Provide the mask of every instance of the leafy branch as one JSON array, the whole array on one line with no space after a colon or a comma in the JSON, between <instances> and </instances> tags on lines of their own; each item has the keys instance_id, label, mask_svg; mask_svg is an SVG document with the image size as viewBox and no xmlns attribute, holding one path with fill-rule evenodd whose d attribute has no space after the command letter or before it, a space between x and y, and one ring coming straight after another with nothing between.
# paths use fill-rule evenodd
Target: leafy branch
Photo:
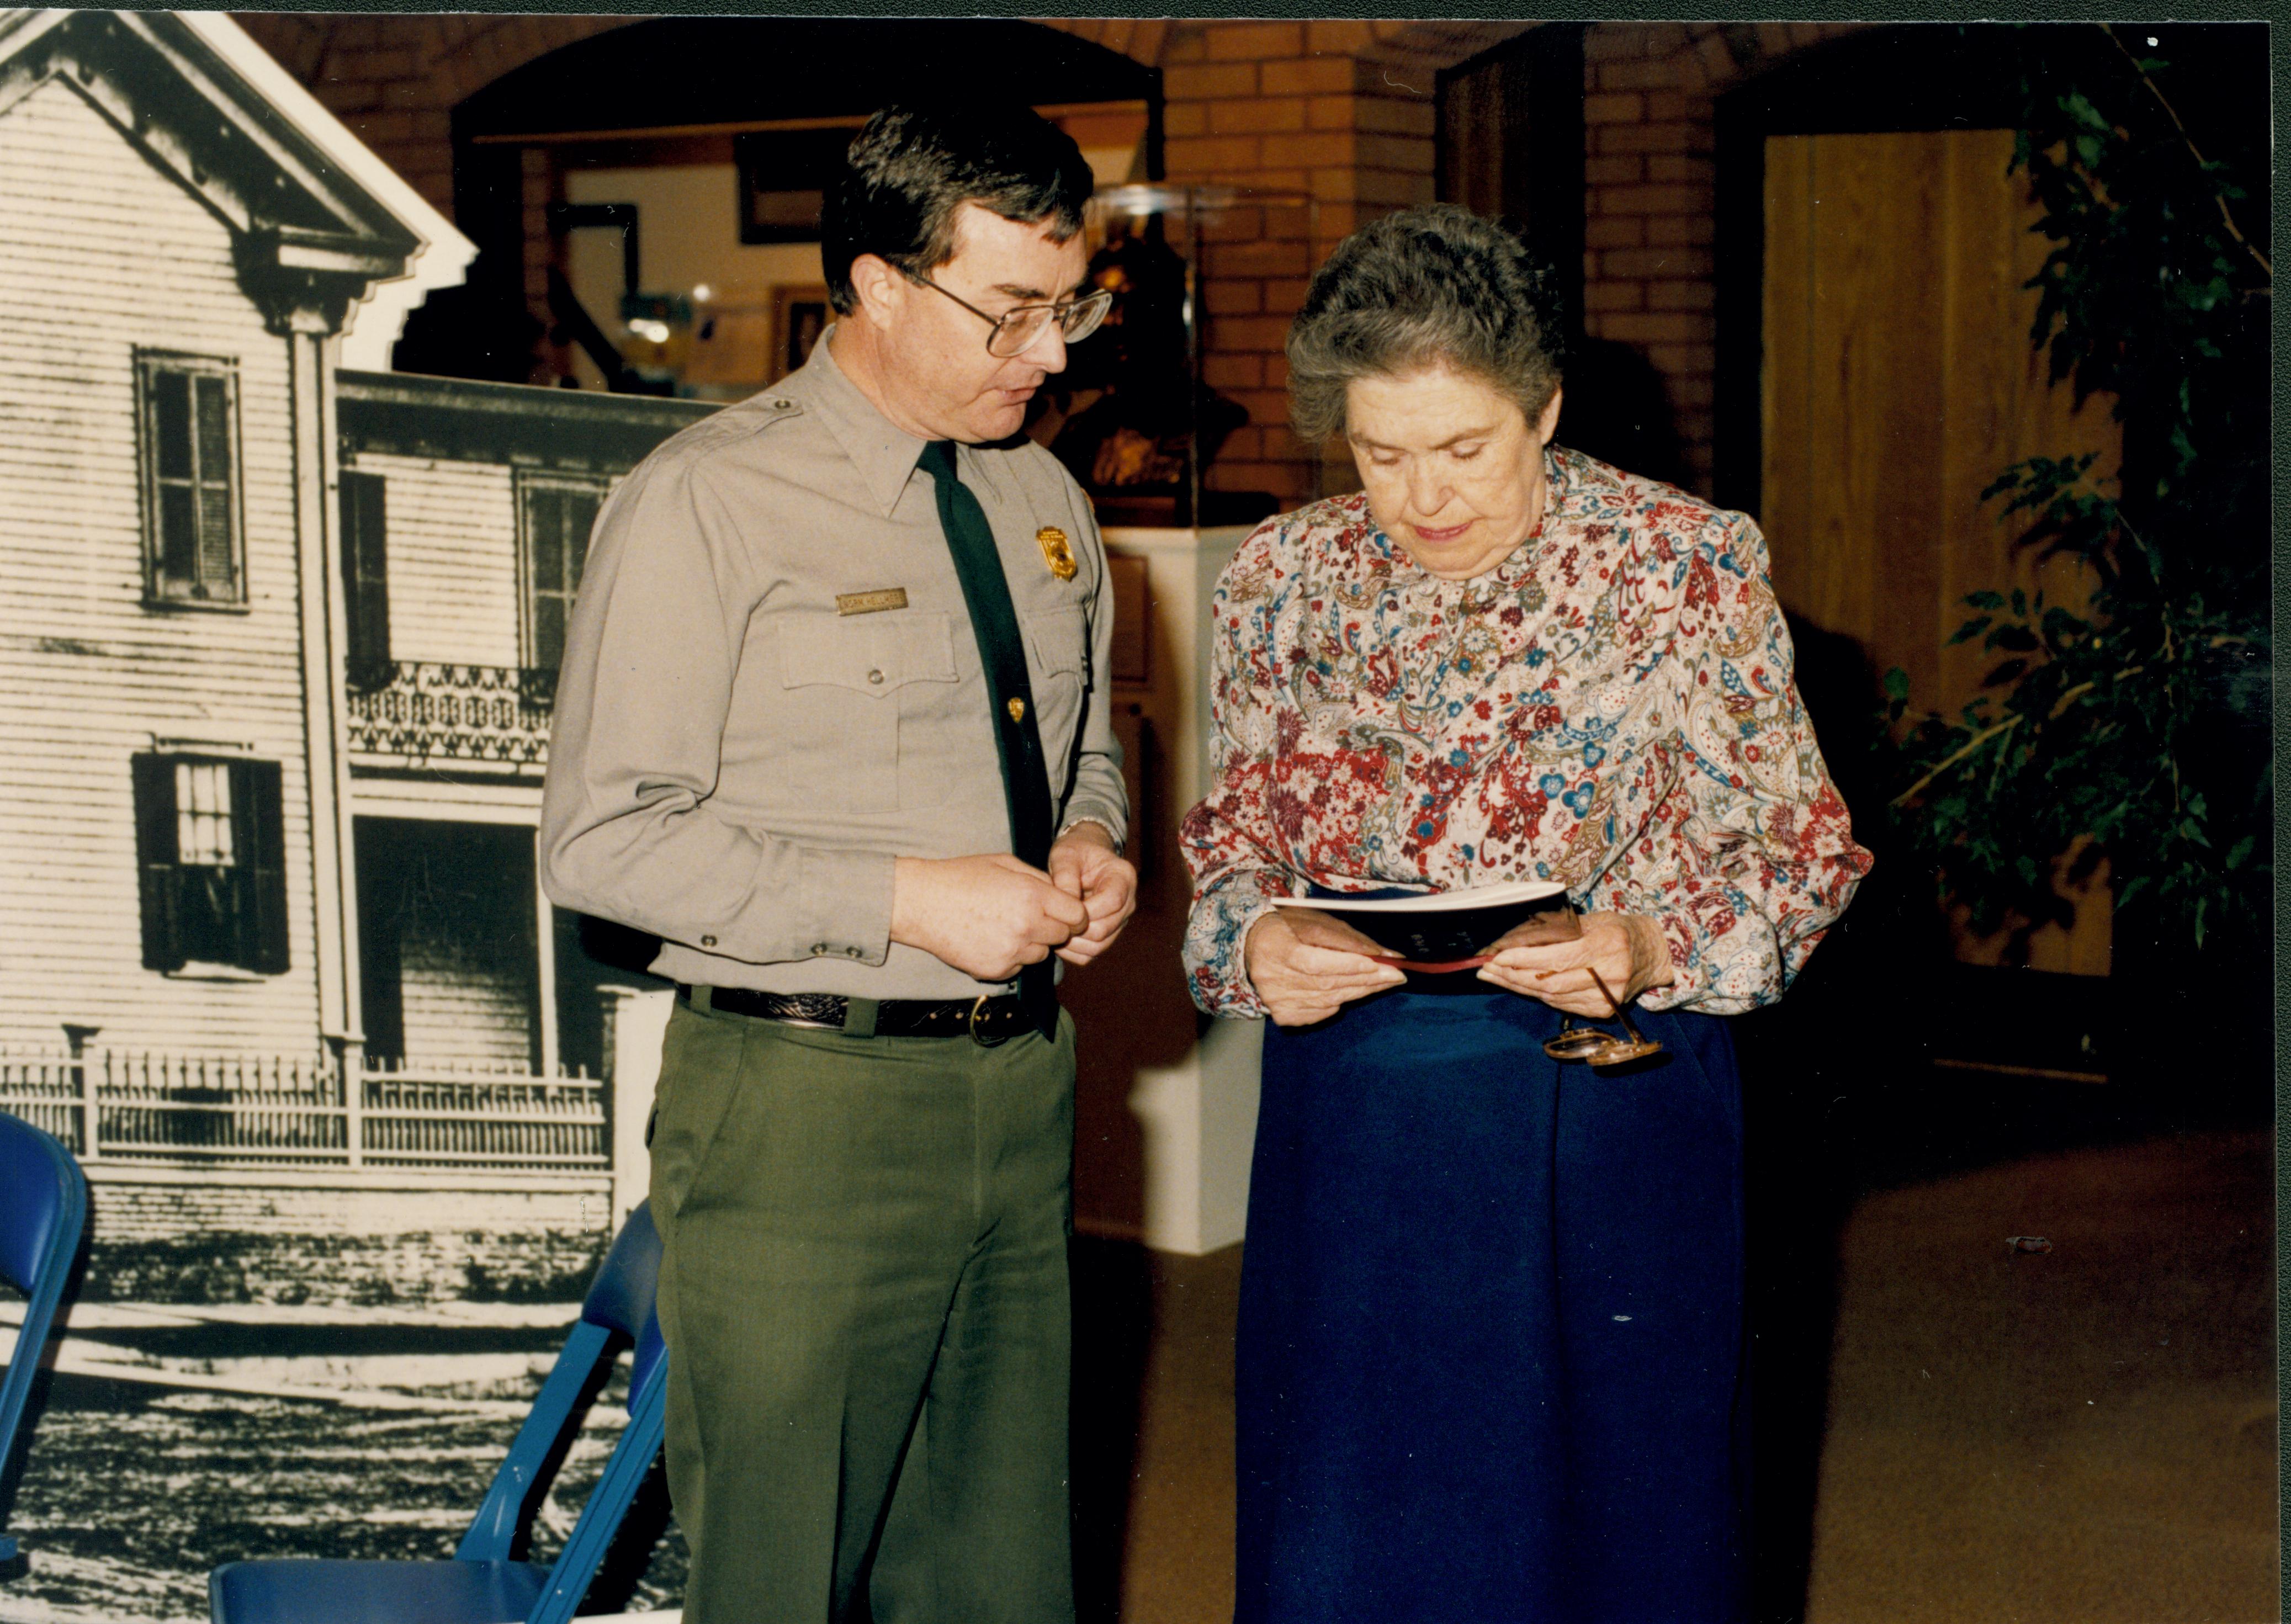
<instances>
[{"instance_id":1,"label":"leafy branch","mask_svg":"<svg viewBox=\"0 0 2291 1624\"><path fill-rule=\"evenodd\" d=\"M2102 23L2100 29L2134 70L2158 106L2167 114L2199 166L2208 171L2212 167L2198 148L2178 112L2154 83L2150 69L2165 66L2162 62L2135 58L2110 25ZM2271 261L2249 241L2236 222L2225 195L2215 193L2215 199L2225 228L2235 241L2246 248L2271 285Z\"/></svg>"},{"instance_id":2,"label":"leafy branch","mask_svg":"<svg viewBox=\"0 0 2291 1624\"><path fill-rule=\"evenodd\" d=\"M1998 657L1957 719L1910 712L1907 676L1888 672L1885 742L1894 829L1984 933L2009 922L2067 922L2074 910L2058 881L2086 877L2104 858L2118 909L2143 908L2165 936L2200 945L2222 927L2256 929L2271 903L2263 843L2271 786L2268 752L2266 308L2272 266L2242 232L2231 205L2247 196L2224 165L2207 159L2160 84L2171 64L2134 55L2102 24L2107 44L2063 85L2024 83L2024 116L2012 167L2026 173L2050 250L2030 285L2039 295L2030 340L2079 400L2103 395L2124 433L2122 467L2102 471L2094 456L2032 457L2006 469L1983 494L2029 555L2070 560L2090 593L2078 610L2021 591L1973 592L1957 638Z\"/></svg>"}]
</instances>

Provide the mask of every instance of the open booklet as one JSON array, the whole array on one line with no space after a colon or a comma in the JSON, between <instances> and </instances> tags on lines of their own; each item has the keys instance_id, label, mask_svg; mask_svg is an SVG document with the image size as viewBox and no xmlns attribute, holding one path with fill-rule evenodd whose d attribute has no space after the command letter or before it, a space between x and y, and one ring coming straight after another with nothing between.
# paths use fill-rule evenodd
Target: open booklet
<instances>
[{"instance_id":1,"label":"open booklet","mask_svg":"<svg viewBox=\"0 0 2291 1624\"><path fill-rule=\"evenodd\" d=\"M1518 945L1534 945L1572 939L1580 935L1580 921L1563 885L1549 881L1517 881L1490 887L1376 899L1338 897L1270 899L1274 906L1317 910L1344 921L1387 950L1374 957L1416 972L1437 974L1474 969L1486 962L1494 942L1531 921L1534 930Z\"/></svg>"}]
</instances>

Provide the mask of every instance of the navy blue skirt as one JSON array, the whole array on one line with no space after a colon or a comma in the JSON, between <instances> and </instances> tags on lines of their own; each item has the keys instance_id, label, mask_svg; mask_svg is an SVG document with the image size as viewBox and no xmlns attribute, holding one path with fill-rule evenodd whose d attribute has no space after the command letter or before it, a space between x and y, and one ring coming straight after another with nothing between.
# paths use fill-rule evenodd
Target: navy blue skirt
<instances>
[{"instance_id":1,"label":"navy blue skirt","mask_svg":"<svg viewBox=\"0 0 2291 1624\"><path fill-rule=\"evenodd\" d=\"M1237 1367L1238 1624L1716 1624L1744 1616L1747 1417L1741 1274L1740 1097L1731 1039L1722 1020L1689 1014L1634 1013L1668 1055L1620 1075L1551 1062L1540 1049L1561 1018L1544 1003L1503 992L1443 997L1403 990L1355 1003L1313 1029L1267 1028L1242 1288Z\"/></svg>"}]
</instances>

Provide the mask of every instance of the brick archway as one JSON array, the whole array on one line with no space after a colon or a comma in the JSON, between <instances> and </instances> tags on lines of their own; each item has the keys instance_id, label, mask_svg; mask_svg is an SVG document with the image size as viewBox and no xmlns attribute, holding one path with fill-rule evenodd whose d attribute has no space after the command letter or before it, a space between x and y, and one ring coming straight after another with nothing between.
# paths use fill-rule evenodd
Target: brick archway
<instances>
[{"instance_id":1,"label":"brick archway","mask_svg":"<svg viewBox=\"0 0 2291 1624\"><path fill-rule=\"evenodd\" d=\"M1313 221L1287 220L1253 242L1223 245L1205 274L1209 382L1250 406L1253 422L1232 439L1212 478L1220 486L1272 490L1284 501L1310 494L1324 478L1315 454L1288 434L1281 342L1311 269L1329 245L1367 217L1434 197L1436 76L1537 26L1529 22L1368 20L1247 20L1093 18L1041 21L1162 72L1166 173L1171 180L1230 182L1314 197ZM1596 24L1586 38L1586 299L1593 334L1632 346L1662 375L1698 484L1708 478L1712 414L1711 117L1714 94L1854 24ZM452 209L451 109L470 96L548 52L644 19L630 16L241 13L239 22L432 203Z\"/></svg>"}]
</instances>

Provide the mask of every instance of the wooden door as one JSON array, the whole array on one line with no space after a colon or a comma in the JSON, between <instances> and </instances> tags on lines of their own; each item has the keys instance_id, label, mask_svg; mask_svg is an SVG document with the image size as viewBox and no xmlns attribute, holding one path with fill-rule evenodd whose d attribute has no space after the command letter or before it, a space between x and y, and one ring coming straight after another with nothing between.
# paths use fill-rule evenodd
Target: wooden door
<instances>
[{"instance_id":1,"label":"wooden door","mask_svg":"<svg viewBox=\"0 0 2291 1624\"><path fill-rule=\"evenodd\" d=\"M1770 136L1765 141L1762 508L1776 591L1788 608L1822 631L1855 639L1867 653L1873 680L1897 665L1910 676L1912 707L1956 714L1995 661L1976 642L1949 647L1969 591L2044 587L2050 600L2082 606L2089 587L2080 569L2062 562L2040 567L2010 545L2015 531L1980 494L2008 465L2028 456L2101 452L2112 469L2118 437L2102 400L2075 410L2069 388L2049 386L2046 362L2028 341L2037 294L2024 286L2047 252L2022 175L2007 174L2014 134L2004 130ZM2039 931L2025 944L2035 968L2104 975L2108 962L2107 892L2094 885L2080 901L2075 929ZM1985 962L2020 950L2002 938L1959 943L1960 957Z\"/></svg>"}]
</instances>

